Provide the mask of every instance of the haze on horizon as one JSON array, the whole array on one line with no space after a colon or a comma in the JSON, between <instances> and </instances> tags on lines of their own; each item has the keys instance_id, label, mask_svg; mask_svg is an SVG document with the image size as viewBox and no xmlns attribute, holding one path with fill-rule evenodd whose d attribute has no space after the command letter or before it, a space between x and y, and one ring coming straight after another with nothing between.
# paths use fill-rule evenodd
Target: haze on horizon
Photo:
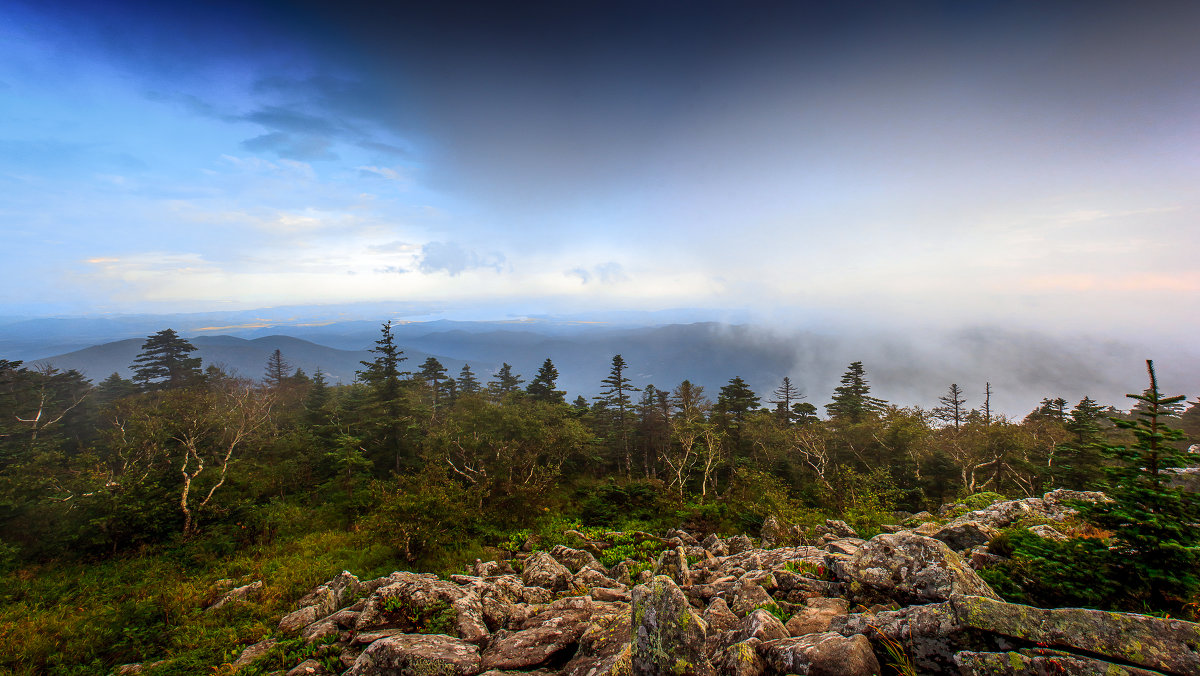
<instances>
[{"instance_id":1,"label":"haze on horizon","mask_svg":"<svg viewBox=\"0 0 1200 676\"><path fill-rule=\"evenodd\" d=\"M621 309L742 308L769 318L834 314L950 325L986 323L1125 336L1150 330L1182 339L1200 329L1200 70L1200 3L919 3L889 10L874 3L768 3L751 12L734 3L612 2L560 3L260 3L17 2L0 10L0 314L171 312L391 300L527 314Z\"/></svg>"}]
</instances>

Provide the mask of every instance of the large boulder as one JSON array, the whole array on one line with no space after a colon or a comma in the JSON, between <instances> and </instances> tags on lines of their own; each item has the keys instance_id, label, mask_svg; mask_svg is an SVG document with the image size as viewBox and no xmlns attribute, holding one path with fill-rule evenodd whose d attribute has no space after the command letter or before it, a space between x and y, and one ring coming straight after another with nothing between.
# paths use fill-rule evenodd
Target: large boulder
<instances>
[{"instance_id":1,"label":"large boulder","mask_svg":"<svg viewBox=\"0 0 1200 676\"><path fill-rule=\"evenodd\" d=\"M343 676L398 676L402 675L441 676L473 676L480 672L481 659L478 647L463 640L443 635L424 635L400 634L375 641L357 658L354 664Z\"/></svg>"},{"instance_id":2,"label":"large boulder","mask_svg":"<svg viewBox=\"0 0 1200 676\"><path fill-rule=\"evenodd\" d=\"M1141 615L1075 608L1043 609L978 597L955 598L952 603L963 626L1042 645L1113 658L1128 663L1172 674L1200 674L1200 624Z\"/></svg>"},{"instance_id":3,"label":"large boulder","mask_svg":"<svg viewBox=\"0 0 1200 676\"><path fill-rule=\"evenodd\" d=\"M831 623L834 618L848 615L848 602L841 598L829 598L815 597L806 600L804 606L798 608L785 625L788 636L797 636L828 631Z\"/></svg>"},{"instance_id":4,"label":"large boulder","mask_svg":"<svg viewBox=\"0 0 1200 676\"><path fill-rule=\"evenodd\" d=\"M665 674L680 676L712 673L705 652L707 629L705 622L693 611L685 595L669 576L657 576L647 585L639 585L632 590L632 627L631 666L634 676L659 676Z\"/></svg>"},{"instance_id":5,"label":"large boulder","mask_svg":"<svg viewBox=\"0 0 1200 676\"><path fill-rule=\"evenodd\" d=\"M829 629L846 636L862 634L878 645L890 644L903 646L920 674L955 673L954 655L961 650L997 650L997 644L991 641L980 643L975 636L964 628L950 602L913 606L894 611L854 614L832 618ZM1015 647L1007 644L1003 649Z\"/></svg>"},{"instance_id":6,"label":"large boulder","mask_svg":"<svg viewBox=\"0 0 1200 676\"><path fill-rule=\"evenodd\" d=\"M207 609L207 611L215 611L221 608L234 604L240 603L257 598L261 595L264 583L260 580L249 584L232 589L224 594L224 595Z\"/></svg>"},{"instance_id":7,"label":"large boulder","mask_svg":"<svg viewBox=\"0 0 1200 676\"><path fill-rule=\"evenodd\" d=\"M852 582L852 590L861 595L882 595L904 604L919 604L944 601L955 595L971 595L999 599L995 593L962 558L942 542L906 531L898 533L877 535L862 546L854 557L839 562L840 576Z\"/></svg>"},{"instance_id":8,"label":"large boulder","mask_svg":"<svg viewBox=\"0 0 1200 676\"><path fill-rule=\"evenodd\" d=\"M571 571L549 554L544 552L536 552L525 560L521 578L525 585L541 587L555 591L562 591L567 589L572 577Z\"/></svg>"},{"instance_id":9,"label":"large boulder","mask_svg":"<svg viewBox=\"0 0 1200 676\"><path fill-rule=\"evenodd\" d=\"M586 566L592 564L599 565L594 555L589 552L577 549L573 549L562 545L557 545L549 551L549 555L568 569L572 573L577 573Z\"/></svg>"},{"instance_id":10,"label":"large boulder","mask_svg":"<svg viewBox=\"0 0 1200 676\"><path fill-rule=\"evenodd\" d=\"M1052 651L1023 649L1019 651L997 652L964 651L956 654L954 660L961 676L1024 676L1028 674L1063 676L1161 676L1161 673L1105 661L1085 656L1073 655Z\"/></svg>"},{"instance_id":11,"label":"large boulder","mask_svg":"<svg viewBox=\"0 0 1200 676\"><path fill-rule=\"evenodd\" d=\"M658 558L654 570L655 575L665 575L671 577L679 585L685 586L690 585L691 581L688 560L683 546L663 551Z\"/></svg>"},{"instance_id":12,"label":"large boulder","mask_svg":"<svg viewBox=\"0 0 1200 676\"><path fill-rule=\"evenodd\" d=\"M618 612L602 613L593 616L590 625L580 638L576 654L562 669L563 676L613 676L630 673L632 653L630 641L631 633L631 613L623 610Z\"/></svg>"},{"instance_id":13,"label":"large boulder","mask_svg":"<svg viewBox=\"0 0 1200 676\"><path fill-rule=\"evenodd\" d=\"M738 627L733 633L732 642L740 642L752 638L756 638L764 642L788 637L789 635L782 622L774 615L768 611L760 608L752 612L743 619Z\"/></svg>"},{"instance_id":14,"label":"large boulder","mask_svg":"<svg viewBox=\"0 0 1200 676\"><path fill-rule=\"evenodd\" d=\"M877 676L880 672L880 666L868 639L861 635L845 636L831 631L803 636L781 639L764 643L759 646L759 651L770 672L781 674L804 674L810 676Z\"/></svg>"},{"instance_id":15,"label":"large boulder","mask_svg":"<svg viewBox=\"0 0 1200 676\"><path fill-rule=\"evenodd\" d=\"M522 623L520 630L514 633L500 632L495 635L482 655L482 669L527 670L546 665L558 655L575 647L580 638L590 625L595 608L589 599L563 599Z\"/></svg>"}]
</instances>

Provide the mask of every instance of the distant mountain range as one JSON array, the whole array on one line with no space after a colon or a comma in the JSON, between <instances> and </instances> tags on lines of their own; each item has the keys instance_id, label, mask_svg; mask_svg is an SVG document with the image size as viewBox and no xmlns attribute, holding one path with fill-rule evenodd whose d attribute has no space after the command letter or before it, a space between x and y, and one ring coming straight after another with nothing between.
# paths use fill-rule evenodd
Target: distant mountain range
<instances>
[{"instance_id":1,"label":"distant mountain range","mask_svg":"<svg viewBox=\"0 0 1200 676\"><path fill-rule=\"evenodd\" d=\"M397 323L392 330L408 358L403 367L415 371L426 357L434 354L453 376L468 362L483 382L505 361L528 381L548 356L560 372L558 386L571 397L597 395L615 354L622 354L636 387L652 384L669 390L686 378L702 386L713 400L731 377L740 376L767 402L783 377L788 375L817 407L825 405L850 361L863 361L875 395L901 405L933 406L952 381L965 389L968 407L981 406L984 383L992 383L994 409L1020 418L1045 397L1063 397L1073 403L1084 396L1127 409L1126 392L1140 392L1145 386L1144 357L1155 357L1164 390L1194 397L1200 392L1200 362L1194 348L1149 348L1144 345L988 327L924 332L844 329L788 330L710 322L640 326L633 322L600 324L551 318L534 320L487 322L434 321ZM146 335L167 327L175 328L196 345L202 358L244 376L261 378L268 356L278 348L288 362L312 375L318 366L335 382L351 382L379 335L380 321L266 322L186 328L180 316L126 318L38 319L0 323L0 358L48 362L62 369L75 368L97 382L114 372L126 374ZM68 346L58 352L47 352L47 346Z\"/></svg>"}]
</instances>

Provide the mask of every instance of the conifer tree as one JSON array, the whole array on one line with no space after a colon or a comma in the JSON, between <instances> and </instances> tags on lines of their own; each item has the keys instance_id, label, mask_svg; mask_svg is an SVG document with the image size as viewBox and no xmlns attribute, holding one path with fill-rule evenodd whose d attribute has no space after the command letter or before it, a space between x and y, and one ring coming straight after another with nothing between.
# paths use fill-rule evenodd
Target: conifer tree
<instances>
[{"instance_id":1,"label":"conifer tree","mask_svg":"<svg viewBox=\"0 0 1200 676\"><path fill-rule=\"evenodd\" d=\"M496 379L488 382L488 388L492 395L499 398L518 391L519 387L523 380L520 376L512 372L512 366L505 362L496 373Z\"/></svg>"},{"instance_id":2,"label":"conifer tree","mask_svg":"<svg viewBox=\"0 0 1200 676\"><path fill-rule=\"evenodd\" d=\"M381 336L370 351L376 355L375 360L359 362L364 368L356 373L359 380L367 386L369 392L368 401L368 426L374 428L381 453L393 453L395 471L400 472L402 458L401 443L404 427L403 415L401 363L407 359L396 343L391 329L392 325L389 321L381 325Z\"/></svg>"},{"instance_id":3,"label":"conifer tree","mask_svg":"<svg viewBox=\"0 0 1200 676\"><path fill-rule=\"evenodd\" d=\"M429 356L421 365L421 370L417 373L417 377L428 385L432 394L432 401L434 409L438 408L446 398L445 382L450 380L444 366L435 357Z\"/></svg>"},{"instance_id":4,"label":"conifer tree","mask_svg":"<svg viewBox=\"0 0 1200 676\"><path fill-rule=\"evenodd\" d=\"M280 349L275 349L268 359L267 362L264 375L264 383L270 388L278 388L288 381L291 365L282 355Z\"/></svg>"},{"instance_id":5,"label":"conifer tree","mask_svg":"<svg viewBox=\"0 0 1200 676\"><path fill-rule=\"evenodd\" d=\"M526 391L534 400L555 403L562 403L565 399L565 392L554 390L559 373L549 357L547 358L532 381L526 386Z\"/></svg>"},{"instance_id":6,"label":"conifer tree","mask_svg":"<svg viewBox=\"0 0 1200 676\"><path fill-rule=\"evenodd\" d=\"M1129 596L1158 608L1180 609L1200 592L1200 530L1194 526L1200 519L1200 497L1170 483L1175 476L1171 469L1186 466L1186 454L1178 446L1183 437L1183 431L1166 426L1163 420L1186 397L1162 395L1159 390L1152 360L1146 360L1150 386L1142 395L1126 395L1138 401L1134 420L1112 419L1115 426L1132 432L1134 443L1104 447L1105 453L1117 463L1109 469L1108 501L1087 504L1082 511L1089 520L1113 532L1109 549L1112 569L1119 577L1118 583Z\"/></svg>"},{"instance_id":7,"label":"conifer tree","mask_svg":"<svg viewBox=\"0 0 1200 676\"><path fill-rule=\"evenodd\" d=\"M851 363L847 371L842 377L840 386L836 388L831 403L825 407L831 418L856 424L883 411L887 402L869 395L870 389L862 362L856 361Z\"/></svg>"},{"instance_id":8,"label":"conifer tree","mask_svg":"<svg viewBox=\"0 0 1200 676\"><path fill-rule=\"evenodd\" d=\"M201 359L190 355L198 349L188 341L182 338L172 329L168 328L149 336L143 345L139 354L134 360L132 366L134 373L132 380L144 389L171 389L183 387L197 381L201 376Z\"/></svg>"},{"instance_id":9,"label":"conifer tree","mask_svg":"<svg viewBox=\"0 0 1200 676\"><path fill-rule=\"evenodd\" d=\"M630 477L632 472L632 464L629 440L629 411L631 404L631 393L640 390L632 386L630 379L624 376L627 365L620 354L613 357L609 376L602 380L604 387L596 400L608 413L614 437L620 440L620 446L626 479Z\"/></svg>"},{"instance_id":10,"label":"conifer tree","mask_svg":"<svg viewBox=\"0 0 1200 676\"><path fill-rule=\"evenodd\" d=\"M781 384L773 393L774 399L769 400L769 403L774 404L777 417L781 423L789 423L792 419L792 402L803 398L803 395L792 384L789 377L784 376Z\"/></svg>"},{"instance_id":11,"label":"conifer tree","mask_svg":"<svg viewBox=\"0 0 1200 676\"><path fill-rule=\"evenodd\" d=\"M464 395L477 394L481 389L481 385L468 364L464 363L456 383L458 392Z\"/></svg>"},{"instance_id":12,"label":"conifer tree","mask_svg":"<svg viewBox=\"0 0 1200 676\"><path fill-rule=\"evenodd\" d=\"M947 422L953 422L955 430L959 431L965 416L963 406L966 401L963 395L963 390L955 383L951 383L947 394L939 397L940 406L934 408L931 412L935 418Z\"/></svg>"}]
</instances>

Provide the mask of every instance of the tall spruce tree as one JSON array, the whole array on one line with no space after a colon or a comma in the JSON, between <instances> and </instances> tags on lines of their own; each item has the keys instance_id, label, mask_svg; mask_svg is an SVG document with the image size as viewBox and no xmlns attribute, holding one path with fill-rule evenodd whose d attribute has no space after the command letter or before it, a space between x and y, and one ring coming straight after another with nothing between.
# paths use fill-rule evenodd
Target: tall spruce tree
<instances>
[{"instance_id":1,"label":"tall spruce tree","mask_svg":"<svg viewBox=\"0 0 1200 676\"><path fill-rule=\"evenodd\" d=\"M367 399L368 427L372 428L379 453L393 455L395 471L399 472L402 465L401 441L405 425L403 418L404 406L402 399L402 374L400 364L407 359L396 343L391 329L393 324L389 321L382 324L380 337L370 351L376 355L375 360L359 362L364 368L356 373L358 380L367 386L369 394Z\"/></svg>"},{"instance_id":2,"label":"tall spruce tree","mask_svg":"<svg viewBox=\"0 0 1200 676\"><path fill-rule=\"evenodd\" d=\"M1171 483L1176 475L1172 470L1187 465L1186 453L1179 446L1184 437L1182 431L1167 426L1163 420L1186 398L1182 395L1165 397L1159 390L1152 360L1146 360L1150 386L1140 395L1126 395L1138 402L1133 420L1113 418L1115 426L1133 433L1134 443L1104 447L1105 453L1117 463L1108 469L1110 486L1105 490L1111 501L1086 504L1082 511L1087 519L1113 532L1109 549L1111 569L1119 578L1117 582L1135 603L1149 603L1151 607L1178 610L1195 599L1200 591L1200 531L1195 525L1200 519L1200 496Z\"/></svg>"},{"instance_id":3,"label":"tall spruce tree","mask_svg":"<svg viewBox=\"0 0 1200 676\"><path fill-rule=\"evenodd\" d=\"M513 373L511 364L504 362L496 374L496 379L488 382L488 390L494 397L501 398L505 396L519 391L519 387L523 380L519 375Z\"/></svg>"},{"instance_id":4,"label":"tall spruce tree","mask_svg":"<svg viewBox=\"0 0 1200 676\"><path fill-rule=\"evenodd\" d=\"M607 413L612 440L620 442L618 448L626 479L632 475L632 464L629 437L631 394L640 390L632 386L631 380L624 375L628 366L619 353L612 358L610 375L602 380L603 389L596 400Z\"/></svg>"},{"instance_id":5,"label":"tall spruce tree","mask_svg":"<svg viewBox=\"0 0 1200 676\"><path fill-rule=\"evenodd\" d=\"M429 356L421 365L421 370L417 373L417 377L426 383L430 389L434 410L438 409L446 401L451 398L446 388L447 381L454 382L449 378L446 368L435 357Z\"/></svg>"},{"instance_id":6,"label":"tall spruce tree","mask_svg":"<svg viewBox=\"0 0 1200 676\"><path fill-rule=\"evenodd\" d=\"M532 381L527 386L526 391L534 400L555 403L563 403L565 399L565 392L554 390L559 373L549 357L547 358Z\"/></svg>"},{"instance_id":7,"label":"tall spruce tree","mask_svg":"<svg viewBox=\"0 0 1200 676\"><path fill-rule=\"evenodd\" d=\"M792 406L794 401L798 401L804 397L800 392L792 383L789 376L782 379L781 385L773 392L774 399L769 400L769 403L774 404L777 418L780 422L785 424L792 422Z\"/></svg>"},{"instance_id":8,"label":"tall spruce tree","mask_svg":"<svg viewBox=\"0 0 1200 676\"><path fill-rule=\"evenodd\" d=\"M132 366L134 373L132 380L144 389L171 389L184 387L197 381L201 376L201 358L191 356L198 349L188 341L182 338L172 329L168 328L149 336L143 345L139 354L134 360Z\"/></svg>"},{"instance_id":9,"label":"tall spruce tree","mask_svg":"<svg viewBox=\"0 0 1200 676\"><path fill-rule=\"evenodd\" d=\"M457 389L460 394L467 395L476 394L480 392L481 388L481 384L467 363L464 363L457 380Z\"/></svg>"},{"instance_id":10,"label":"tall spruce tree","mask_svg":"<svg viewBox=\"0 0 1200 676\"><path fill-rule=\"evenodd\" d=\"M870 389L862 362L856 361L851 363L842 378L840 386L835 389L832 402L825 407L831 418L851 423L859 423L883 411L886 405L884 400L870 396Z\"/></svg>"},{"instance_id":11,"label":"tall spruce tree","mask_svg":"<svg viewBox=\"0 0 1200 676\"><path fill-rule=\"evenodd\" d=\"M268 358L264 374L264 383L271 388L277 388L283 385L289 381L292 366L282 355L280 349L275 349Z\"/></svg>"}]
</instances>

